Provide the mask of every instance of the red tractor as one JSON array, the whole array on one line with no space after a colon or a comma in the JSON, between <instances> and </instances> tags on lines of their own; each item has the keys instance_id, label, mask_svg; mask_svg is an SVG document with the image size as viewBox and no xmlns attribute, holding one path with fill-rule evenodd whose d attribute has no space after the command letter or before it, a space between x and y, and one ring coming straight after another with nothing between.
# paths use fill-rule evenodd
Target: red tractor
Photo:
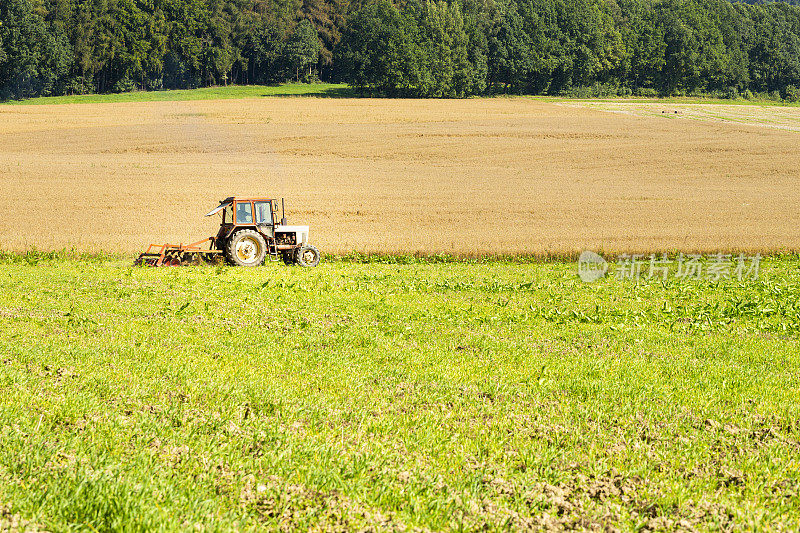
<instances>
[{"instance_id":1,"label":"red tractor","mask_svg":"<svg viewBox=\"0 0 800 533\"><path fill-rule=\"evenodd\" d=\"M262 265L267 257L274 261L282 259L286 265L317 266L320 260L319 250L308 242L309 226L287 225L285 216L278 220L278 203L275 199L228 197L205 216L221 214L221 224L216 236L186 245L165 244L161 245L151 244L146 251L140 255L135 264L155 266L173 266L195 263L202 260L212 262L221 258L234 265L251 267ZM208 248L202 248L208 242Z\"/></svg>"}]
</instances>

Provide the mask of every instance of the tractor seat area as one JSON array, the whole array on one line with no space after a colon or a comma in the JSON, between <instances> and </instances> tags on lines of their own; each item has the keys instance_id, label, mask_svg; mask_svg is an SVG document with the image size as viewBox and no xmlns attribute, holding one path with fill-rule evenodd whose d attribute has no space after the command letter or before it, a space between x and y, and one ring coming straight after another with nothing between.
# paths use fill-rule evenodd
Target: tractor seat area
<instances>
[{"instance_id":1,"label":"tractor seat area","mask_svg":"<svg viewBox=\"0 0 800 533\"><path fill-rule=\"evenodd\" d=\"M253 216L251 206L251 204L247 203L237 203L236 220L237 224L253 224Z\"/></svg>"}]
</instances>

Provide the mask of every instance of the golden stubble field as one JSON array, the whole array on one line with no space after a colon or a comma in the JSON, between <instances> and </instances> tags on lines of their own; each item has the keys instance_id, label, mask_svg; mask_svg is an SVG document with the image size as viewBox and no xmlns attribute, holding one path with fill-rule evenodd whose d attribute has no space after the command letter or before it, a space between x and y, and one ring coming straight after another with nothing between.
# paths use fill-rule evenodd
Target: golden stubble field
<instances>
[{"instance_id":1,"label":"golden stubble field","mask_svg":"<svg viewBox=\"0 0 800 533\"><path fill-rule=\"evenodd\" d=\"M136 252L150 242L188 242L212 235L217 220L202 215L227 195L286 196L289 222L311 224L311 240L324 251L488 253L573 253L587 248L608 251L800 250L800 133L777 128L700 120L668 120L656 113L620 113L528 99L414 100L278 98L242 100L0 107L0 249L76 249L89 251Z\"/></svg>"}]
</instances>

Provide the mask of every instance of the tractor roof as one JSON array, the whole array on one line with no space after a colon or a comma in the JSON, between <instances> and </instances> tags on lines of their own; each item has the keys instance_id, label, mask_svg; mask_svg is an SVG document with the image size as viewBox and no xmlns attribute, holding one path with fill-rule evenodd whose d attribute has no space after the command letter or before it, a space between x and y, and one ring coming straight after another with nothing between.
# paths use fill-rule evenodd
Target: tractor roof
<instances>
[{"instance_id":1,"label":"tractor roof","mask_svg":"<svg viewBox=\"0 0 800 533\"><path fill-rule=\"evenodd\" d=\"M275 199L267 197L229 197L222 202L229 202L234 200L237 201L271 201Z\"/></svg>"},{"instance_id":2,"label":"tractor roof","mask_svg":"<svg viewBox=\"0 0 800 533\"><path fill-rule=\"evenodd\" d=\"M271 201L274 199L262 197L229 197L219 202L221 203L204 216L211 216L217 213L223 209L231 205L235 201Z\"/></svg>"}]
</instances>

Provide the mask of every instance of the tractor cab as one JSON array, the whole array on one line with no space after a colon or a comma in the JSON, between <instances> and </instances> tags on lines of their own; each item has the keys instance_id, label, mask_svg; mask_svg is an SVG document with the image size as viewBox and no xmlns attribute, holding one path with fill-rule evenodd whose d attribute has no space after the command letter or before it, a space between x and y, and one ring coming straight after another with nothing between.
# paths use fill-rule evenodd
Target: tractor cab
<instances>
[{"instance_id":1,"label":"tractor cab","mask_svg":"<svg viewBox=\"0 0 800 533\"><path fill-rule=\"evenodd\" d=\"M273 260L283 259L284 263L314 266L319 263L319 251L308 243L309 226L291 226L286 224L285 215L278 219L278 203L276 199L258 198L228 197L205 216L221 214L220 228L213 240L215 249L222 251L230 262L242 266L255 266L261 264L268 255ZM282 215L286 214L281 201Z\"/></svg>"},{"instance_id":2,"label":"tractor cab","mask_svg":"<svg viewBox=\"0 0 800 533\"><path fill-rule=\"evenodd\" d=\"M278 204L277 200L271 199L259 199L230 197L221 201L219 206L205 215L208 217L221 212L221 223L218 235L227 234L233 227L257 227L262 234L274 237L274 228L280 222L277 218Z\"/></svg>"}]
</instances>

